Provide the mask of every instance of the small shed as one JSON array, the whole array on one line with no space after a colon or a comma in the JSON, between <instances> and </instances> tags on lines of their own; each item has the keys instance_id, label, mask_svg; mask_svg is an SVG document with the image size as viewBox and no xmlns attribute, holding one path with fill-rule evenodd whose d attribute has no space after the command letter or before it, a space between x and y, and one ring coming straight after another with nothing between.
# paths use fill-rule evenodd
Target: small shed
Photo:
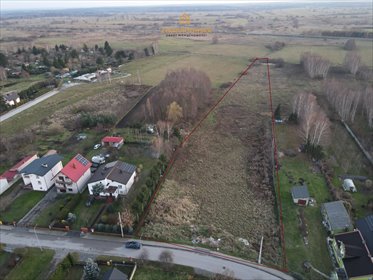
<instances>
[{"instance_id":1,"label":"small shed","mask_svg":"<svg viewBox=\"0 0 373 280\"><path fill-rule=\"evenodd\" d=\"M310 198L310 197L307 186L305 185L301 185L303 186L296 186L291 189L291 193L293 200L294 203L298 205L305 206L307 206L309 202Z\"/></svg>"},{"instance_id":2,"label":"small shed","mask_svg":"<svg viewBox=\"0 0 373 280\"><path fill-rule=\"evenodd\" d=\"M344 191L357 192L357 190L352 179L344 179L343 183L343 187Z\"/></svg>"}]
</instances>

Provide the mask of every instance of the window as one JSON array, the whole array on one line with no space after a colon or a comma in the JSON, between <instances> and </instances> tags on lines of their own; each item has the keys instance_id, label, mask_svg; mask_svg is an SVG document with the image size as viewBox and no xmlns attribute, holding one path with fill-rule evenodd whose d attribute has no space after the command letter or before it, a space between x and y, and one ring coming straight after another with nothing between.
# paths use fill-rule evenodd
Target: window
<instances>
[{"instance_id":1,"label":"window","mask_svg":"<svg viewBox=\"0 0 373 280\"><path fill-rule=\"evenodd\" d=\"M38 184L41 185L41 181L38 181Z\"/></svg>"},{"instance_id":2,"label":"window","mask_svg":"<svg viewBox=\"0 0 373 280\"><path fill-rule=\"evenodd\" d=\"M39 176L36 176L37 179L39 179Z\"/></svg>"},{"instance_id":3,"label":"window","mask_svg":"<svg viewBox=\"0 0 373 280\"><path fill-rule=\"evenodd\" d=\"M63 182L64 178L63 176L59 176L59 180L62 180Z\"/></svg>"},{"instance_id":4,"label":"window","mask_svg":"<svg viewBox=\"0 0 373 280\"><path fill-rule=\"evenodd\" d=\"M72 192L74 190L72 188L68 188L68 191Z\"/></svg>"},{"instance_id":5,"label":"window","mask_svg":"<svg viewBox=\"0 0 373 280\"><path fill-rule=\"evenodd\" d=\"M118 188L121 189L122 189L122 185L118 185Z\"/></svg>"}]
</instances>

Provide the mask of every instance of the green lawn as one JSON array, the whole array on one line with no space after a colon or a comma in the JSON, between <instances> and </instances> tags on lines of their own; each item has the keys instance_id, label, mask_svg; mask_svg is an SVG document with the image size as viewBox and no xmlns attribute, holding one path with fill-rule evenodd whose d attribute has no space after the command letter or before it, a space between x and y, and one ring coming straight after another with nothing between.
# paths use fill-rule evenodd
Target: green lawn
<instances>
[{"instance_id":1,"label":"green lawn","mask_svg":"<svg viewBox=\"0 0 373 280\"><path fill-rule=\"evenodd\" d=\"M8 209L0 214L0 219L7 222L18 221L30 210L43 198L46 193L44 192L32 191L28 191L16 198Z\"/></svg>"},{"instance_id":2,"label":"green lawn","mask_svg":"<svg viewBox=\"0 0 373 280\"><path fill-rule=\"evenodd\" d=\"M19 264L6 276L5 280L14 280L12 279L21 280L36 280L40 279L44 273L49 267L49 265L54 255L54 251L48 249L44 249L41 252L40 249L34 248L23 248L21 249L16 249L15 253L21 254L23 258Z\"/></svg>"},{"instance_id":3,"label":"green lawn","mask_svg":"<svg viewBox=\"0 0 373 280\"><path fill-rule=\"evenodd\" d=\"M32 75L28 78L12 79L8 79L10 80L0 82L0 92L1 94L7 92L15 90L20 91L26 89L37 82L41 81L46 79L43 74L38 74L40 75ZM5 86L5 85L11 85L6 87Z\"/></svg>"},{"instance_id":4,"label":"green lawn","mask_svg":"<svg viewBox=\"0 0 373 280\"><path fill-rule=\"evenodd\" d=\"M89 207L88 208L85 204L88 197L88 188L83 194L79 203L71 212L75 214L77 218L72 227L72 229L77 230L78 230L82 227L88 227L92 224L94 219L98 213L101 208L105 203L104 201L94 201L94 203Z\"/></svg>"},{"instance_id":5,"label":"green lawn","mask_svg":"<svg viewBox=\"0 0 373 280\"><path fill-rule=\"evenodd\" d=\"M95 201L91 207L86 207L85 204L88 198L88 188L82 194L79 202L75 208L68 211L75 214L77 219L72 225L72 229L79 230L81 227L90 226L104 202L100 201ZM42 227L48 227L51 222L57 217L60 210L61 205L64 205L64 200L69 196L74 197L78 194L62 194L57 196L56 200L52 203L45 209L41 212L35 221L35 223Z\"/></svg>"},{"instance_id":6,"label":"green lawn","mask_svg":"<svg viewBox=\"0 0 373 280\"><path fill-rule=\"evenodd\" d=\"M322 225L322 218L320 210L321 204L330 200L328 189L321 174L312 172L312 162L303 154L298 154L295 158L285 157L279 160L281 168L279 172L281 191L281 196L285 236L286 252L289 270L293 272L304 274L302 265L305 260L310 261L314 267L327 274L331 273L332 267L331 261L326 246L326 232ZM311 196L316 199L316 207L309 206L304 208L298 206L293 203L290 191L291 187L298 184L300 178L304 179ZM277 135L281 140L279 150L284 149L286 144L281 147L281 142L285 142L284 139L289 139L290 143L293 141L292 137L296 137L296 127L277 126ZM298 213L303 209L308 231L308 245L305 245L299 226L299 218ZM319 277L315 274L311 273L304 276L311 279Z\"/></svg>"}]
</instances>

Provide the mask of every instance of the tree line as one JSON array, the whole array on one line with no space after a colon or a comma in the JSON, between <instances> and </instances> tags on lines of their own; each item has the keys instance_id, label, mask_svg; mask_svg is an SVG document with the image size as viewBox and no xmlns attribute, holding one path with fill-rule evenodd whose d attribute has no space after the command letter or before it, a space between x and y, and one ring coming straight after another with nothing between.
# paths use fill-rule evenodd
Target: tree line
<instances>
[{"instance_id":1,"label":"tree line","mask_svg":"<svg viewBox=\"0 0 373 280\"><path fill-rule=\"evenodd\" d=\"M355 120L356 113L360 111L365 117L369 127L373 129L373 90L372 86L368 86L364 88L353 88L340 81L334 79L325 82L324 87L324 91L327 98L329 102L338 114L341 120L347 121L353 123Z\"/></svg>"}]
</instances>

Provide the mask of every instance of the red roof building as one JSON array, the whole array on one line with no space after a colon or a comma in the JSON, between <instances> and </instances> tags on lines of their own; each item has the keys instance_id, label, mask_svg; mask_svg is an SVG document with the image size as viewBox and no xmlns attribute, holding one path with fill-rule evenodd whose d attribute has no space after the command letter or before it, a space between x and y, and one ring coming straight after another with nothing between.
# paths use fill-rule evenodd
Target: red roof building
<instances>
[{"instance_id":1,"label":"red roof building","mask_svg":"<svg viewBox=\"0 0 373 280\"><path fill-rule=\"evenodd\" d=\"M71 161L67 163L57 176L56 185L58 192L66 193L75 193L84 191L85 184L91 176L90 168L93 164L81 155L77 154Z\"/></svg>"},{"instance_id":2,"label":"red roof building","mask_svg":"<svg viewBox=\"0 0 373 280\"><path fill-rule=\"evenodd\" d=\"M34 160L38 158L39 157L35 154L33 155L27 156L20 161L8 170L4 172L1 176L6 178L8 182L11 182L19 173L19 171L26 167L29 164Z\"/></svg>"},{"instance_id":3,"label":"red roof building","mask_svg":"<svg viewBox=\"0 0 373 280\"><path fill-rule=\"evenodd\" d=\"M123 137L109 136L105 136L101 141L102 145L105 146L105 145L108 146L113 147L118 149L122 146L124 142L124 138Z\"/></svg>"}]
</instances>

